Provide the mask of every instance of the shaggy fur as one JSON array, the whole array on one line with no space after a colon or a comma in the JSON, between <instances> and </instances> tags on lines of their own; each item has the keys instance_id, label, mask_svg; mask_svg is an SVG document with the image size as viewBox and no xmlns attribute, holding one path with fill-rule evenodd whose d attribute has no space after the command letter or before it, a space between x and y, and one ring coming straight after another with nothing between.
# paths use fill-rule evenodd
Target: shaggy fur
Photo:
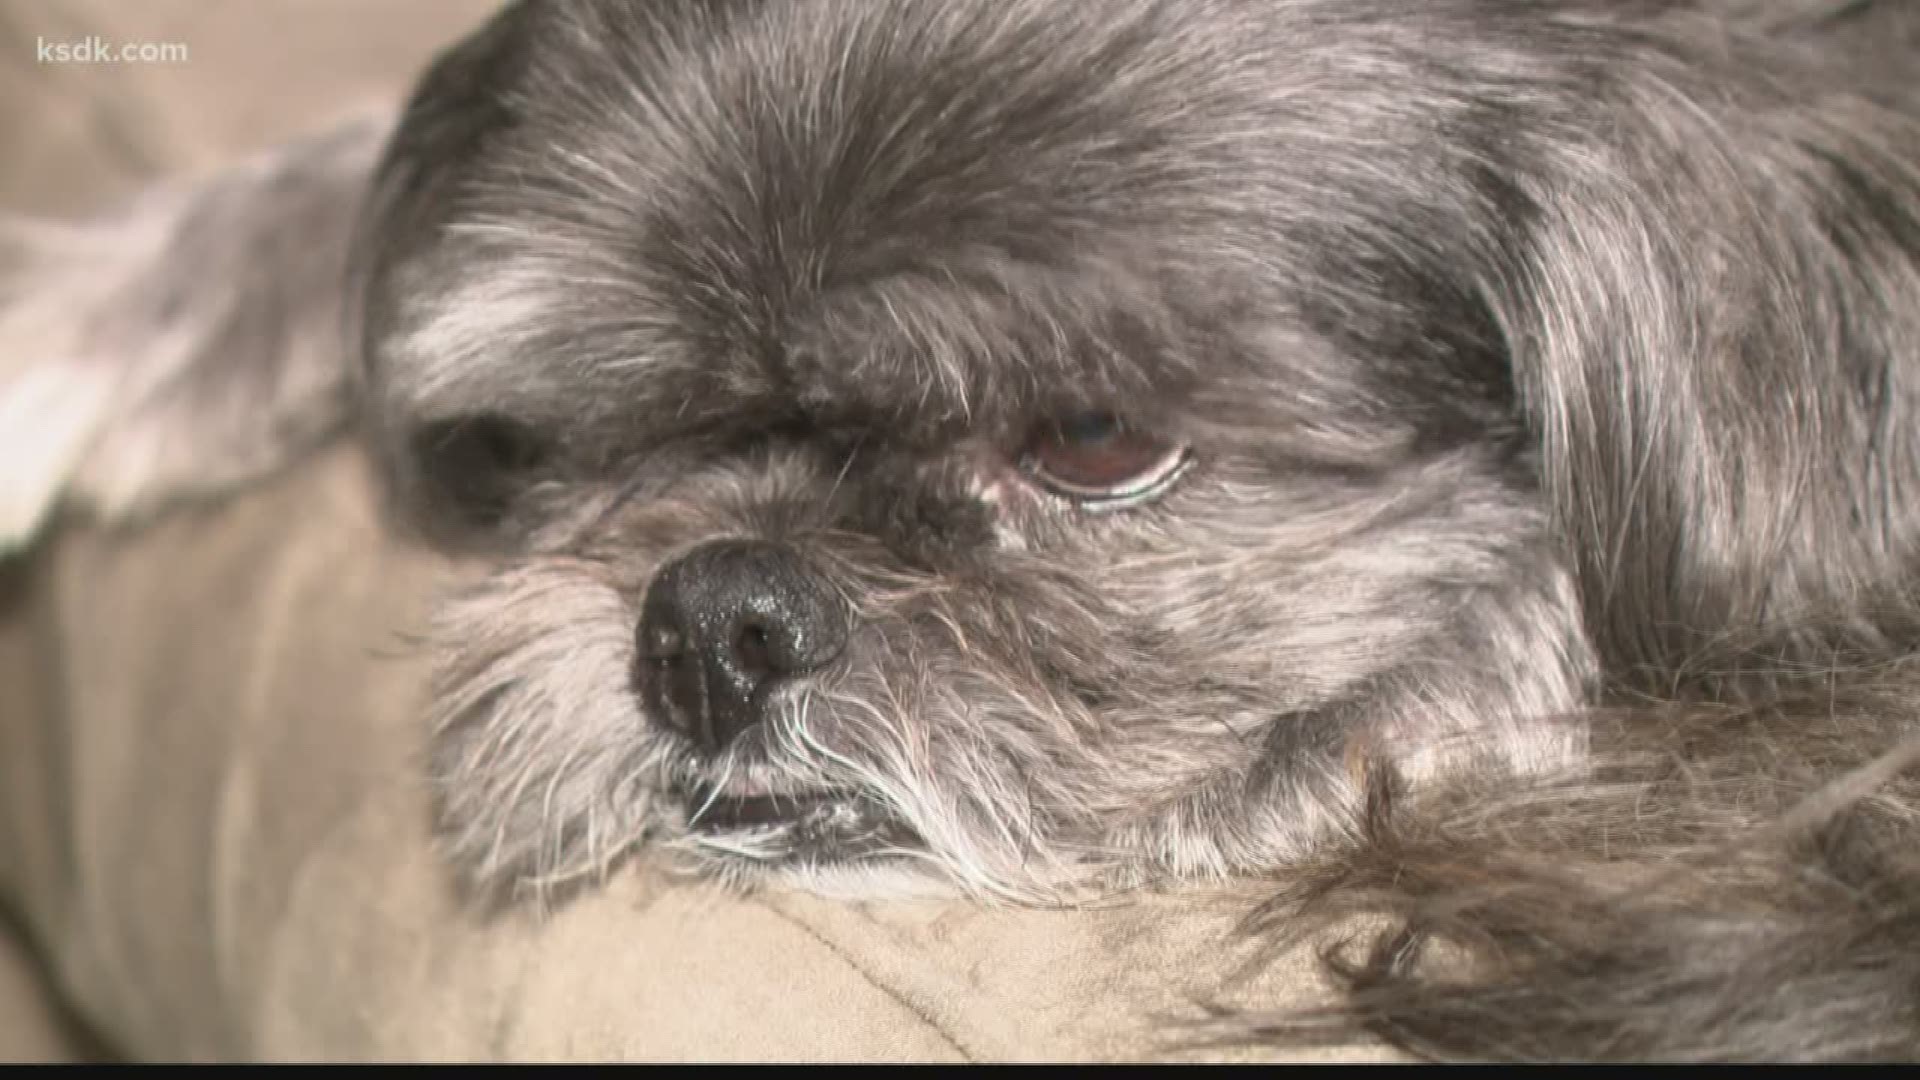
<instances>
[{"instance_id":1,"label":"shaggy fur","mask_svg":"<svg viewBox=\"0 0 1920 1080\"><path fill-rule=\"evenodd\" d=\"M1888 1058L1920 1057L1920 878L1914 841L1920 472L1920 12L1899 0L1098 0L817 0L806 2L515 4L427 72L369 174L351 137L288 150L275 170L213 181L17 265L0 337L0 417L71 392L86 423L0 428L13 461L0 524L20 539L62 492L118 512L235 479L350 418L382 464L399 511L435 543L496 554L499 572L441 611L432 764L446 854L480 895L545 899L595 880L644 843L720 879L872 894L939 887L986 899L1049 903L1138 882L1277 882L1249 929L1278 943L1328 926L1385 925L1328 954L1346 997L1314 1015L1221 1017L1220 1039L1304 1043L1368 1031L1435 1058ZM739 661L831 624L832 649L753 685L749 722L716 734L710 714ZM1060 484L1048 454L1094 446L1115 425L1159 457L1137 487ZM362 228L337 290L310 285L335 259L284 243L359 210ZM775 636L688 651L686 630L740 599ZM198 421L241 398L260 407L245 453ZM345 311L352 365L314 369L313 327ZM89 389L108 384L179 386L171 412ZM223 336L219 313L244 312L272 332Z\"/></svg>"}]
</instances>

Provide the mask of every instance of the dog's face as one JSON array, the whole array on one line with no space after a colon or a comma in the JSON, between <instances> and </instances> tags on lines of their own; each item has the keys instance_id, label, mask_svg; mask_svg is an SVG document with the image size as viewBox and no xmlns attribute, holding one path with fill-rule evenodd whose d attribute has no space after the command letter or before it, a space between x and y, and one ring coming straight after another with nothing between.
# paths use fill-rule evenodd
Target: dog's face
<instances>
[{"instance_id":1,"label":"dog's face","mask_svg":"<svg viewBox=\"0 0 1920 1080\"><path fill-rule=\"evenodd\" d=\"M508 550L507 568L447 611L434 762L450 847L481 880L551 881L601 868L644 837L665 841L724 873L800 871L808 881L923 868L977 892L1032 896L1103 871L1231 873L1301 849L1350 801L1359 757L1383 749L1414 770L1464 730L1500 730L1499 754L1522 766L1571 749L1549 717L1576 704L1591 664L1567 571L1556 562L1499 320L1482 287L1517 234L1520 196L1497 183L1487 156L1519 150L1436 133L1480 131L1490 118L1467 96L1383 94L1439 47L1410 39L1399 8L1325 32L1323 4L849 2L606 4L517 8L439 63L415 98L385 166L366 268L367 376L386 460L430 529ZM1481 62L1500 61L1501 41L1461 39ZM1474 26L1437 9L1432 34Z\"/></svg>"}]
</instances>

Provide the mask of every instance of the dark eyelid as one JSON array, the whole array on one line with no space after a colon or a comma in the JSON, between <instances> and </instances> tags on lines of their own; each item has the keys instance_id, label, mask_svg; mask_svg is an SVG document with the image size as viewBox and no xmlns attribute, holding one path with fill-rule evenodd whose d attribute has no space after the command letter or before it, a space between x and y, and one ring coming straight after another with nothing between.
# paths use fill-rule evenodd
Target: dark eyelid
<instances>
[{"instance_id":1,"label":"dark eyelid","mask_svg":"<svg viewBox=\"0 0 1920 1080\"><path fill-rule=\"evenodd\" d=\"M1187 444L1136 426L1110 411L1083 410L1058 416L1033 426L1019 451L1016 462L1021 472L1035 485L1083 510L1100 511L1122 509L1147 503L1165 493L1186 473L1194 460ZM1122 455L1105 463L1119 467L1107 475L1101 475L1099 455ZM1095 455L1091 472L1075 469L1089 462L1083 455Z\"/></svg>"}]
</instances>

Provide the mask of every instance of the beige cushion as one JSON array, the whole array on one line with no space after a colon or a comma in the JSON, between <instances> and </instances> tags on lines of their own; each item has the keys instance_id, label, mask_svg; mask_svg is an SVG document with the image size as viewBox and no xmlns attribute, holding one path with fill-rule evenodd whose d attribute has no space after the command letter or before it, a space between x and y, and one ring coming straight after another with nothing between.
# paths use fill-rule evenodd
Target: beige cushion
<instances>
[{"instance_id":1,"label":"beige cushion","mask_svg":"<svg viewBox=\"0 0 1920 1080\"><path fill-rule=\"evenodd\" d=\"M48 991L34 957L29 953L26 943L10 927L0 931L0 1062L59 1063L85 1059L86 1051L57 1011L57 1002Z\"/></svg>"}]
</instances>

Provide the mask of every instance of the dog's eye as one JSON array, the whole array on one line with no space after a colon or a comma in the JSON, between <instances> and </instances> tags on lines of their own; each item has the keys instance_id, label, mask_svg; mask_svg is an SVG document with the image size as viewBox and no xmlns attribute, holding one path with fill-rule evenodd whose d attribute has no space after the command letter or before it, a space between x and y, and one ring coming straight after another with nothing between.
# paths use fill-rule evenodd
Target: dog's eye
<instances>
[{"instance_id":1,"label":"dog's eye","mask_svg":"<svg viewBox=\"0 0 1920 1080\"><path fill-rule=\"evenodd\" d=\"M1043 488L1088 508L1107 509L1134 505L1164 492L1185 470L1190 458L1187 448L1131 426L1109 412L1087 412L1040 424L1029 437L1020 456L1020 467Z\"/></svg>"},{"instance_id":2,"label":"dog's eye","mask_svg":"<svg viewBox=\"0 0 1920 1080\"><path fill-rule=\"evenodd\" d=\"M424 479L436 495L448 499L469 524L491 529L545 458L545 448L528 425L491 414L431 421L414 430L411 447Z\"/></svg>"}]
</instances>

